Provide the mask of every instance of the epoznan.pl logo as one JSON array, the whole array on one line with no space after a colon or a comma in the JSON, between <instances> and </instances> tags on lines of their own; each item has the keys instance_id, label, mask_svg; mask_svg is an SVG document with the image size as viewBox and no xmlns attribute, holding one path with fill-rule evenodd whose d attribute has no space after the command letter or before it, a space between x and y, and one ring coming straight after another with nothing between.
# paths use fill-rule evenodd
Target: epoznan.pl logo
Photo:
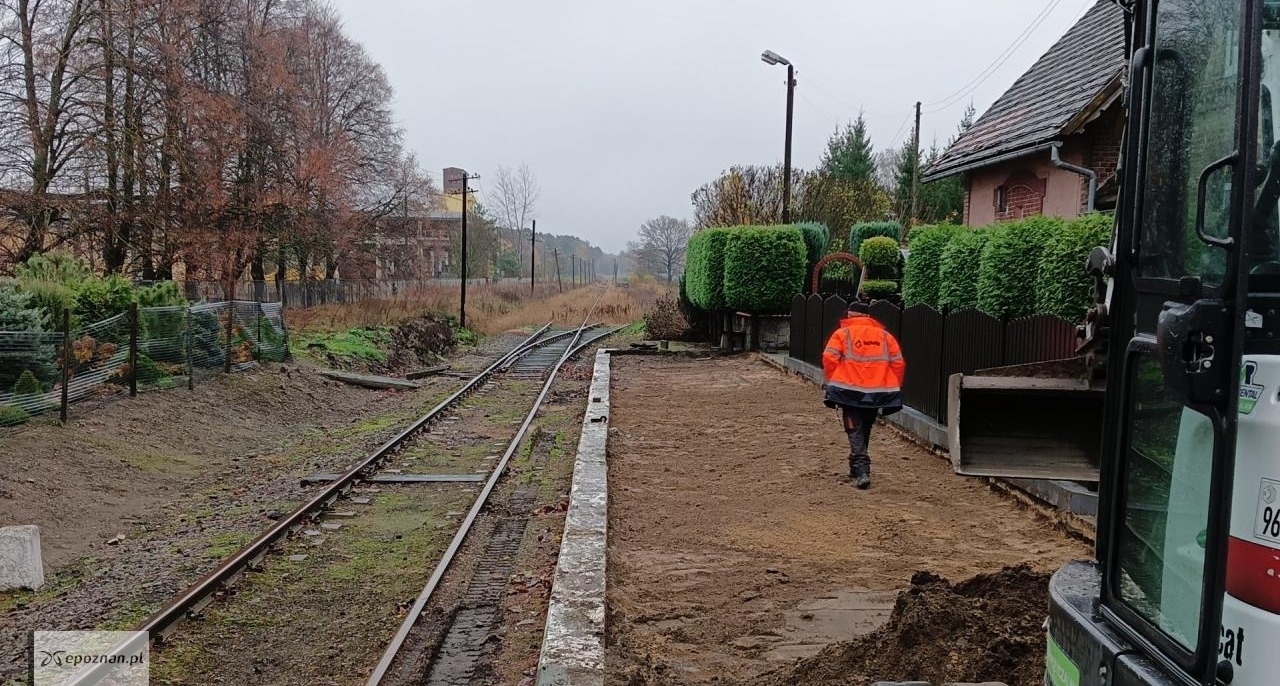
<instances>
[{"instance_id":1,"label":"epoznan.pl logo","mask_svg":"<svg viewBox=\"0 0 1280 686\"><path fill-rule=\"evenodd\" d=\"M73 686L79 684L111 683L117 686L149 686L149 643L145 632L71 631L39 631L32 634L31 655L31 686Z\"/></svg>"}]
</instances>

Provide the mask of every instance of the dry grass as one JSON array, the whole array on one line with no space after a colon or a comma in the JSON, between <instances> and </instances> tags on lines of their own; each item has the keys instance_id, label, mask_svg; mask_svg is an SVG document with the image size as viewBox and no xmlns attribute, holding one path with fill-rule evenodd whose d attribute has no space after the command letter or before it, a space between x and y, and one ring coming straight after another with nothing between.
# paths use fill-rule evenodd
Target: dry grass
<instances>
[{"instance_id":1,"label":"dry grass","mask_svg":"<svg viewBox=\"0 0 1280 686\"><path fill-rule=\"evenodd\" d=\"M559 292L555 284L538 284L536 293L530 294L528 285L506 284L469 286L467 293L467 328L487 336L524 327L543 325L550 321L559 326L579 324L593 307L592 321L621 325L639 321L665 291L659 284L641 282L624 288L604 284ZM362 327L392 326L403 320L429 312L457 316L459 307L459 288L439 286L416 290L391 299L365 301L354 304L335 304L304 308L289 308L285 319L295 331L333 332Z\"/></svg>"}]
</instances>

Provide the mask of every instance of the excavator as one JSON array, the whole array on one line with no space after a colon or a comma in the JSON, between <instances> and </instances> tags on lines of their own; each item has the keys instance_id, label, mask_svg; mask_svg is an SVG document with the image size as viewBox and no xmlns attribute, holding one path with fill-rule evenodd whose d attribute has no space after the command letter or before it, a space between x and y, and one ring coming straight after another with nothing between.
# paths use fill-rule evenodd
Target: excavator
<instances>
[{"instance_id":1,"label":"excavator","mask_svg":"<svg viewBox=\"0 0 1280 686\"><path fill-rule=\"evenodd\" d=\"M1100 457L1096 561L1071 563L1052 576L1045 686L1280 686L1280 111L1280 0L1115 0L1127 14L1128 72L1125 94L1128 117L1122 152L1121 188L1112 245L1097 249L1089 260L1106 287L1089 325L1105 351L1107 369Z\"/></svg>"}]
</instances>

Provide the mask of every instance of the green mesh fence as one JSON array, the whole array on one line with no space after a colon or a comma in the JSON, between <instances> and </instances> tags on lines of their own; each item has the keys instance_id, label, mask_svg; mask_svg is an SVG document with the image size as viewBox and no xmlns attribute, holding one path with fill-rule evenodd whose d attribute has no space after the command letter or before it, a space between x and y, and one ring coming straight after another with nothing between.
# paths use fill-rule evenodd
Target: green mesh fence
<instances>
[{"instance_id":1,"label":"green mesh fence","mask_svg":"<svg viewBox=\"0 0 1280 686\"><path fill-rule=\"evenodd\" d=\"M126 313L67 332L47 331L0 332L0 426L13 425L62 407L64 378L67 403L127 390L135 374L130 365L134 336L138 340L136 382L139 389L161 389L192 384L228 369L235 371L251 367L257 362L280 362L288 358L288 335L280 303L236 302L201 303L190 307L175 306L138 308L136 330L131 316Z\"/></svg>"}]
</instances>

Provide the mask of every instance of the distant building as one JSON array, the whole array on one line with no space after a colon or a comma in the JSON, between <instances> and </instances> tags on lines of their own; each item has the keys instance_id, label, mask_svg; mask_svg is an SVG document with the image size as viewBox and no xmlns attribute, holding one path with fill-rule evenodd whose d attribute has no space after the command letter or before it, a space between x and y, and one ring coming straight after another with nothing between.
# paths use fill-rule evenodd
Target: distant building
<instances>
[{"instance_id":1,"label":"distant building","mask_svg":"<svg viewBox=\"0 0 1280 686\"><path fill-rule=\"evenodd\" d=\"M437 210L418 214L386 216L378 220L376 232L369 242L373 264L361 270L367 277L382 280L423 280L443 277L452 263L449 241L451 232L461 223L461 213Z\"/></svg>"},{"instance_id":2,"label":"distant building","mask_svg":"<svg viewBox=\"0 0 1280 686\"><path fill-rule=\"evenodd\" d=\"M963 173L967 180L963 223L973 226L1043 214L1070 218L1082 214L1087 206L1087 182L1082 176L1052 164L1051 151L1056 147L1063 162L1093 170L1098 176L1097 209L1114 209L1117 193L1116 172L1124 123L1122 78L1126 63L1123 11L1109 0L1100 0L923 174L925 183Z\"/></svg>"},{"instance_id":3,"label":"distant building","mask_svg":"<svg viewBox=\"0 0 1280 686\"><path fill-rule=\"evenodd\" d=\"M447 167L442 170L442 193L439 197L440 207L447 212L462 213L462 196L463 186L462 179L468 174L464 169L453 167ZM467 193L467 204L468 210L475 210L475 198L474 193ZM474 191L474 187L471 187L470 191Z\"/></svg>"}]
</instances>

